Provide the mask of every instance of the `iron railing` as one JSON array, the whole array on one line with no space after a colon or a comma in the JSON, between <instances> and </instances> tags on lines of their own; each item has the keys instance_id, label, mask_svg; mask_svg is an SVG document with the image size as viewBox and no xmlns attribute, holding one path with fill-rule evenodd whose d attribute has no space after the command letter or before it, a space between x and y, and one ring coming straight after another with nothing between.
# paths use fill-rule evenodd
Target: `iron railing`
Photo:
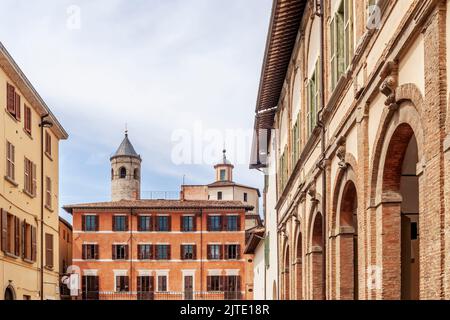
<instances>
[{"instance_id":1,"label":"iron railing","mask_svg":"<svg viewBox=\"0 0 450 320\"><path fill-rule=\"evenodd\" d=\"M87 291L89 292L83 292L79 299L86 300L242 300L242 293L233 291L231 292L200 292L196 291L176 292L172 291L164 292L109 292Z\"/></svg>"}]
</instances>

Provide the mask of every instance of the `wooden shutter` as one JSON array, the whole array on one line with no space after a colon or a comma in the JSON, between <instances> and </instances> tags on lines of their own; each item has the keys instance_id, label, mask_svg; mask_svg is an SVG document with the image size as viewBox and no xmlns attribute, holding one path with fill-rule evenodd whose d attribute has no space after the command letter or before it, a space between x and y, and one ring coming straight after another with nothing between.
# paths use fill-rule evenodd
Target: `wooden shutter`
<instances>
[{"instance_id":1,"label":"wooden shutter","mask_svg":"<svg viewBox=\"0 0 450 320\"><path fill-rule=\"evenodd\" d=\"M167 255L168 253L167 259L170 260L171 258L171 245L167 245Z\"/></svg>"},{"instance_id":2,"label":"wooden shutter","mask_svg":"<svg viewBox=\"0 0 450 320\"><path fill-rule=\"evenodd\" d=\"M173 218L169 215L167 218L168 222L167 220L168 227L168 231L171 231L172 227L172 219L170 218Z\"/></svg>"},{"instance_id":3,"label":"wooden shutter","mask_svg":"<svg viewBox=\"0 0 450 320\"><path fill-rule=\"evenodd\" d=\"M36 261L37 251L37 228L33 226L31 226L31 259L32 261Z\"/></svg>"},{"instance_id":4,"label":"wooden shutter","mask_svg":"<svg viewBox=\"0 0 450 320\"><path fill-rule=\"evenodd\" d=\"M27 257L27 252L26 233L26 224L25 219L21 224L21 241L20 239L21 247L21 252L20 256L25 259L29 257Z\"/></svg>"},{"instance_id":5,"label":"wooden shutter","mask_svg":"<svg viewBox=\"0 0 450 320\"><path fill-rule=\"evenodd\" d=\"M228 216L226 215L222 216L221 215L220 219L222 227L221 230L223 231L227 231L228 227Z\"/></svg>"},{"instance_id":6,"label":"wooden shutter","mask_svg":"<svg viewBox=\"0 0 450 320\"><path fill-rule=\"evenodd\" d=\"M138 231L142 231L141 221L141 217L139 214L137 217L137 229Z\"/></svg>"},{"instance_id":7,"label":"wooden shutter","mask_svg":"<svg viewBox=\"0 0 450 320\"><path fill-rule=\"evenodd\" d=\"M82 231L86 231L86 227L85 223L86 217L85 215L81 215Z\"/></svg>"},{"instance_id":8,"label":"wooden shutter","mask_svg":"<svg viewBox=\"0 0 450 320\"><path fill-rule=\"evenodd\" d=\"M211 276L207 276L207 291L212 291L212 284L211 286L212 282L212 278Z\"/></svg>"},{"instance_id":9,"label":"wooden shutter","mask_svg":"<svg viewBox=\"0 0 450 320\"><path fill-rule=\"evenodd\" d=\"M1 209L0 208L1 216L1 247L2 251L6 253L7 251L7 242L8 236L7 217L7 213L5 210Z\"/></svg>"},{"instance_id":10,"label":"wooden shutter","mask_svg":"<svg viewBox=\"0 0 450 320\"><path fill-rule=\"evenodd\" d=\"M94 246L94 259L97 260L99 259L99 251L98 249L99 247L96 243Z\"/></svg>"},{"instance_id":11,"label":"wooden shutter","mask_svg":"<svg viewBox=\"0 0 450 320\"><path fill-rule=\"evenodd\" d=\"M141 260L143 259L142 249L142 245L138 244L137 247L138 259Z\"/></svg>"},{"instance_id":12,"label":"wooden shutter","mask_svg":"<svg viewBox=\"0 0 450 320\"><path fill-rule=\"evenodd\" d=\"M87 255L86 248L87 245L83 244L82 247L82 259L87 259Z\"/></svg>"},{"instance_id":13,"label":"wooden shutter","mask_svg":"<svg viewBox=\"0 0 450 320\"><path fill-rule=\"evenodd\" d=\"M157 216L155 216L154 227L154 231L159 231L159 217Z\"/></svg>"},{"instance_id":14,"label":"wooden shutter","mask_svg":"<svg viewBox=\"0 0 450 320\"><path fill-rule=\"evenodd\" d=\"M221 291L228 292L229 290L227 278L229 277L225 276L219 276L219 291Z\"/></svg>"},{"instance_id":15,"label":"wooden shutter","mask_svg":"<svg viewBox=\"0 0 450 320\"><path fill-rule=\"evenodd\" d=\"M184 221L185 216L184 218L184 216L180 216L180 230L184 232L186 231L185 228L184 223L183 223Z\"/></svg>"},{"instance_id":16,"label":"wooden shutter","mask_svg":"<svg viewBox=\"0 0 450 320\"><path fill-rule=\"evenodd\" d=\"M125 260L128 260L129 258L129 246L127 245L125 245Z\"/></svg>"},{"instance_id":17,"label":"wooden shutter","mask_svg":"<svg viewBox=\"0 0 450 320\"><path fill-rule=\"evenodd\" d=\"M236 244L236 258L239 259L240 259L241 254L240 251L241 253L241 248L239 247L242 247L238 244L237 246Z\"/></svg>"},{"instance_id":18,"label":"wooden shutter","mask_svg":"<svg viewBox=\"0 0 450 320\"><path fill-rule=\"evenodd\" d=\"M14 115L15 113L15 90L14 86L13 86L8 83L7 84L7 111Z\"/></svg>"},{"instance_id":19,"label":"wooden shutter","mask_svg":"<svg viewBox=\"0 0 450 320\"><path fill-rule=\"evenodd\" d=\"M116 217L114 214L112 217L112 230L115 231L116 231Z\"/></svg>"},{"instance_id":20,"label":"wooden shutter","mask_svg":"<svg viewBox=\"0 0 450 320\"><path fill-rule=\"evenodd\" d=\"M138 293L142 292L142 286L143 278L142 276L138 276L137 279L137 291Z\"/></svg>"},{"instance_id":21,"label":"wooden shutter","mask_svg":"<svg viewBox=\"0 0 450 320\"><path fill-rule=\"evenodd\" d=\"M21 98L19 94L15 93L14 108L15 106L15 116L17 120L20 120L21 118Z\"/></svg>"},{"instance_id":22,"label":"wooden shutter","mask_svg":"<svg viewBox=\"0 0 450 320\"><path fill-rule=\"evenodd\" d=\"M95 218L95 230L98 231L99 231L99 215L96 215Z\"/></svg>"},{"instance_id":23,"label":"wooden shutter","mask_svg":"<svg viewBox=\"0 0 450 320\"><path fill-rule=\"evenodd\" d=\"M241 223L242 215L238 215L237 218L237 231L241 231ZM245 212L244 214L244 220L245 218Z\"/></svg>"},{"instance_id":24,"label":"wooden shutter","mask_svg":"<svg viewBox=\"0 0 450 320\"><path fill-rule=\"evenodd\" d=\"M14 217L14 253L16 256L20 256L20 220L18 217Z\"/></svg>"},{"instance_id":25,"label":"wooden shutter","mask_svg":"<svg viewBox=\"0 0 450 320\"><path fill-rule=\"evenodd\" d=\"M193 218L193 231L197 231L197 215L194 215Z\"/></svg>"},{"instance_id":26,"label":"wooden shutter","mask_svg":"<svg viewBox=\"0 0 450 320\"><path fill-rule=\"evenodd\" d=\"M53 235L49 234L47 234L45 235L46 243L46 266L49 267L53 267Z\"/></svg>"},{"instance_id":27,"label":"wooden shutter","mask_svg":"<svg viewBox=\"0 0 450 320\"><path fill-rule=\"evenodd\" d=\"M125 291L129 291L129 276L124 276L124 283Z\"/></svg>"},{"instance_id":28,"label":"wooden shutter","mask_svg":"<svg viewBox=\"0 0 450 320\"><path fill-rule=\"evenodd\" d=\"M193 259L196 260L197 258L197 247L194 243L193 248Z\"/></svg>"},{"instance_id":29,"label":"wooden shutter","mask_svg":"<svg viewBox=\"0 0 450 320\"><path fill-rule=\"evenodd\" d=\"M185 260L184 247L185 247L184 245L180 245L180 256L181 260Z\"/></svg>"},{"instance_id":30,"label":"wooden shutter","mask_svg":"<svg viewBox=\"0 0 450 320\"><path fill-rule=\"evenodd\" d=\"M112 259L115 260L116 260L116 251L115 248L116 250L116 245L112 245Z\"/></svg>"},{"instance_id":31,"label":"wooden shutter","mask_svg":"<svg viewBox=\"0 0 450 320\"><path fill-rule=\"evenodd\" d=\"M27 106L25 106L24 109L24 113L25 121L24 125L25 131L31 134L32 130L31 131L32 125L32 117L31 108Z\"/></svg>"},{"instance_id":32,"label":"wooden shutter","mask_svg":"<svg viewBox=\"0 0 450 320\"><path fill-rule=\"evenodd\" d=\"M158 245L155 245L154 251L155 253L155 259L159 260L159 255L158 254L159 252L158 247L159 249Z\"/></svg>"},{"instance_id":33,"label":"wooden shutter","mask_svg":"<svg viewBox=\"0 0 450 320\"><path fill-rule=\"evenodd\" d=\"M154 245L150 245L150 258L151 260L155 259L155 247Z\"/></svg>"},{"instance_id":34,"label":"wooden shutter","mask_svg":"<svg viewBox=\"0 0 450 320\"><path fill-rule=\"evenodd\" d=\"M32 195L36 196L37 184L37 175L36 164L32 163L32 187L31 191Z\"/></svg>"},{"instance_id":35,"label":"wooden shutter","mask_svg":"<svg viewBox=\"0 0 450 320\"><path fill-rule=\"evenodd\" d=\"M211 231L212 227L211 229L211 216L208 215L207 218L207 231Z\"/></svg>"},{"instance_id":36,"label":"wooden shutter","mask_svg":"<svg viewBox=\"0 0 450 320\"><path fill-rule=\"evenodd\" d=\"M219 245L219 250L220 252L219 257L220 259L224 259L224 247L223 245Z\"/></svg>"},{"instance_id":37,"label":"wooden shutter","mask_svg":"<svg viewBox=\"0 0 450 320\"><path fill-rule=\"evenodd\" d=\"M125 218L125 230L128 231L129 227L129 218L127 215Z\"/></svg>"},{"instance_id":38,"label":"wooden shutter","mask_svg":"<svg viewBox=\"0 0 450 320\"><path fill-rule=\"evenodd\" d=\"M222 247L221 245L222 251L222 255L221 253L222 257L221 258L226 260L229 259L229 255L228 254L229 250L229 246L227 245L223 245Z\"/></svg>"},{"instance_id":39,"label":"wooden shutter","mask_svg":"<svg viewBox=\"0 0 450 320\"><path fill-rule=\"evenodd\" d=\"M207 245L207 258L208 260L212 258L211 251L211 245Z\"/></svg>"}]
</instances>

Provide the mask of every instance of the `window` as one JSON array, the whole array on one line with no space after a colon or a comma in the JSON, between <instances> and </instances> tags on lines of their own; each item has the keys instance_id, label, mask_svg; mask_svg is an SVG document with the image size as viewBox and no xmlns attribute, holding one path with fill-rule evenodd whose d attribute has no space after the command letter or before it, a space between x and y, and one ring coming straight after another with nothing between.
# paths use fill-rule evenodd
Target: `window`
<instances>
[{"instance_id":1,"label":"window","mask_svg":"<svg viewBox=\"0 0 450 320\"><path fill-rule=\"evenodd\" d=\"M24 192L33 197L37 196L36 195L36 188L37 184L36 177L36 166L33 162L26 158L25 157L24 172Z\"/></svg>"},{"instance_id":2,"label":"window","mask_svg":"<svg viewBox=\"0 0 450 320\"><path fill-rule=\"evenodd\" d=\"M222 259L222 246L217 244L212 244L214 245L208 245L207 248L207 255L209 260L217 260Z\"/></svg>"},{"instance_id":3,"label":"window","mask_svg":"<svg viewBox=\"0 0 450 320\"><path fill-rule=\"evenodd\" d=\"M145 216L141 215L140 217L139 215L138 226L138 231L151 231L152 227L152 217L150 216Z\"/></svg>"},{"instance_id":4,"label":"window","mask_svg":"<svg viewBox=\"0 0 450 320\"><path fill-rule=\"evenodd\" d=\"M230 260L239 259L240 257L240 245L235 244L233 245L225 245L225 259Z\"/></svg>"},{"instance_id":5,"label":"window","mask_svg":"<svg viewBox=\"0 0 450 320\"><path fill-rule=\"evenodd\" d=\"M194 245L181 245L181 259L184 260L192 260L196 259L196 246Z\"/></svg>"},{"instance_id":6,"label":"window","mask_svg":"<svg viewBox=\"0 0 450 320\"><path fill-rule=\"evenodd\" d=\"M226 181L226 171L225 169L221 169L220 172L220 180L222 181Z\"/></svg>"},{"instance_id":7,"label":"window","mask_svg":"<svg viewBox=\"0 0 450 320\"><path fill-rule=\"evenodd\" d=\"M6 177L11 180L15 182L15 149L14 145L7 141L6 144Z\"/></svg>"},{"instance_id":8,"label":"window","mask_svg":"<svg viewBox=\"0 0 450 320\"><path fill-rule=\"evenodd\" d=\"M52 154L52 141L51 136L46 130L45 135L45 153L49 156L53 155Z\"/></svg>"},{"instance_id":9,"label":"window","mask_svg":"<svg viewBox=\"0 0 450 320\"><path fill-rule=\"evenodd\" d=\"M45 262L45 266L48 268L53 268L54 264L53 242L53 235L51 234L46 233L45 236L45 245L46 249Z\"/></svg>"},{"instance_id":10,"label":"window","mask_svg":"<svg viewBox=\"0 0 450 320\"><path fill-rule=\"evenodd\" d=\"M114 169L111 169L111 180L115 179L114 178Z\"/></svg>"},{"instance_id":11,"label":"window","mask_svg":"<svg viewBox=\"0 0 450 320\"><path fill-rule=\"evenodd\" d=\"M170 217L168 216L157 216L156 219L157 222L156 231L165 232L170 231Z\"/></svg>"},{"instance_id":12,"label":"window","mask_svg":"<svg viewBox=\"0 0 450 320\"><path fill-rule=\"evenodd\" d=\"M125 179L126 177L126 169L123 167L121 167L120 170L120 179Z\"/></svg>"},{"instance_id":13,"label":"window","mask_svg":"<svg viewBox=\"0 0 450 320\"><path fill-rule=\"evenodd\" d=\"M268 268L269 268L270 264L270 233L268 232L264 240L264 255L265 267Z\"/></svg>"},{"instance_id":14,"label":"window","mask_svg":"<svg viewBox=\"0 0 450 320\"><path fill-rule=\"evenodd\" d=\"M149 260L153 259L153 246L149 244L142 244L138 245L138 259L143 260Z\"/></svg>"},{"instance_id":15,"label":"window","mask_svg":"<svg viewBox=\"0 0 450 320\"><path fill-rule=\"evenodd\" d=\"M96 215L84 215L82 218L82 230L85 231L90 231L90 232L94 231L98 231L99 226L98 221L98 216Z\"/></svg>"},{"instance_id":16,"label":"window","mask_svg":"<svg viewBox=\"0 0 450 320\"><path fill-rule=\"evenodd\" d=\"M139 169L135 168L137 169L134 169L134 173L133 175L135 180L139 180L140 176L139 175Z\"/></svg>"},{"instance_id":17,"label":"window","mask_svg":"<svg viewBox=\"0 0 450 320\"><path fill-rule=\"evenodd\" d=\"M152 294L154 290L154 277L152 276L138 276L137 278L137 282L138 300L152 300L153 298Z\"/></svg>"},{"instance_id":18,"label":"window","mask_svg":"<svg viewBox=\"0 0 450 320\"><path fill-rule=\"evenodd\" d=\"M113 231L119 232L123 232L128 230L128 217L123 215L114 215L113 218Z\"/></svg>"},{"instance_id":19,"label":"window","mask_svg":"<svg viewBox=\"0 0 450 320\"><path fill-rule=\"evenodd\" d=\"M99 254L98 245L96 244L83 244L82 247L82 259L85 260L95 260L99 259Z\"/></svg>"},{"instance_id":20,"label":"window","mask_svg":"<svg viewBox=\"0 0 450 320\"><path fill-rule=\"evenodd\" d=\"M128 292L129 290L129 277L127 276L116 276L116 292Z\"/></svg>"},{"instance_id":21,"label":"window","mask_svg":"<svg viewBox=\"0 0 450 320\"><path fill-rule=\"evenodd\" d=\"M31 135L32 133L32 117L31 108L25 105L24 108L24 129L27 133Z\"/></svg>"},{"instance_id":22,"label":"window","mask_svg":"<svg viewBox=\"0 0 450 320\"><path fill-rule=\"evenodd\" d=\"M219 191L217 194L217 198L218 200L222 200L223 196L222 192Z\"/></svg>"},{"instance_id":23,"label":"window","mask_svg":"<svg viewBox=\"0 0 450 320\"><path fill-rule=\"evenodd\" d=\"M366 17L367 23L366 27L370 30L379 27L377 24L380 24L379 20L381 17L379 16L381 12L380 13L380 8L378 5L379 0L367 0L367 8L366 12L367 18Z\"/></svg>"},{"instance_id":24,"label":"window","mask_svg":"<svg viewBox=\"0 0 450 320\"><path fill-rule=\"evenodd\" d=\"M288 155L287 145L280 159L279 175L280 185L280 192L283 190L287 182L288 178L288 160L287 153Z\"/></svg>"},{"instance_id":25,"label":"window","mask_svg":"<svg viewBox=\"0 0 450 320\"><path fill-rule=\"evenodd\" d=\"M308 83L308 101L307 116L307 120L308 136L310 136L315 128L317 124L317 115L318 109L320 105L320 85L321 81L319 59L318 59L316 63L315 69L313 73L311 78Z\"/></svg>"},{"instance_id":26,"label":"window","mask_svg":"<svg viewBox=\"0 0 450 320\"><path fill-rule=\"evenodd\" d=\"M345 69L350 65L354 52L354 43L353 20L353 0L344 0L344 17L345 39Z\"/></svg>"},{"instance_id":27,"label":"window","mask_svg":"<svg viewBox=\"0 0 450 320\"><path fill-rule=\"evenodd\" d=\"M158 289L156 289L160 292L166 292L167 290L167 276L165 275L160 275L157 277L158 283Z\"/></svg>"},{"instance_id":28,"label":"window","mask_svg":"<svg viewBox=\"0 0 450 320\"><path fill-rule=\"evenodd\" d=\"M222 229L222 217L220 216L209 216L208 219L208 231L221 231Z\"/></svg>"},{"instance_id":29,"label":"window","mask_svg":"<svg viewBox=\"0 0 450 320\"><path fill-rule=\"evenodd\" d=\"M156 245L156 259L159 260L170 260L170 245Z\"/></svg>"},{"instance_id":30,"label":"window","mask_svg":"<svg viewBox=\"0 0 450 320\"><path fill-rule=\"evenodd\" d=\"M19 257L21 253L20 248L20 230L21 226L19 218L9 213L4 210L1 210L1 247L3 252L11 254L15 256Z\"/></svg>"},{"instance_id":31,"label":"window","mask_svg":"<svg viewBox=\"0 0 450 320\"><path fill-rule=\"evenodd\" d=\"M46 177L46 189L45 202L45 206L50 209L52 208L52 184L51 179L50 177Z\"/></svg>"},{"instance_id":32,"label":"window","mask_svg":"<svg viewBox=\"0 0 450 320\"><path fill-rule=\"evenodd\" d=\"M20 120L21 114L21 108L20 95L15 91L15 87L8 83L7 84L7 110L16 120Z\"/></svg>"},{"instance_id":33,"label":"window","mask_svg":"<svg viewBox=\"0 0 450 320\"><path fill-rule=\"evenodd\" d=\"M181 228L183 232L190 232L195 231L195 217L193 216L182 216L181 219L182 219L181 224Z\"/></svg>"},{"instance_id":34,"label":"window","mask_svg":"<svg viewBox=\"0 0 450 320\"><path fill-rule=\"evenodd\" d=\"M240 228L239 220L239 216L233 215L229 215L231 216L227 216L227 231L238 231Z\"/></svg>"},{"instance_id":35,"label":"window","mask_svg":"<svg viewBox=\"0 0 450 320\"><path fill-rule=\"evenodd\" d=\"M249 194L245 193L243 195L243 200L244 202L248 202L248 195Z\"/></svg>"},{"instance_id":36,"label":"window","mask_svg":"<svg viewBox=\"0 0 450 320\"><path fill-rule=\"evenodd\" d=\"M223 278L220 276L208 276L207 279L207 291L222 291L223 285Z\"/></svg>"},{"instance_id":37,"label":"window","mask_svg":"<svg viewBox=\"0 0 450 320\"><path fill-rule=\"evenodd\" d=\"M82 276L82 299L85 300L98 300L99 298L99 277L97 276Z\"/></svg>"},{"instance_id":38,"label":"window","mask_svg":"<svg viewBox=\"0 0 450 320\"><path fill-rule=\"evenodd\" d=\"M292 130L292 166L295 166L300 155L299 149L300 151L300 125L299 127L300 119L300 112L295 123L295 124Z\"/></svg>"},{"instance_id":39,"label":"window","mask_svg":"<svg viewBox=\"0 0 450 320\"><path fill-rule=\"evenodd\" d=\"M124 244L118 244L112 246L112 259L115 260L127 260L128 258L128 245Z\"/></svg>"},{"instance_id":40,"label":"window","mask_svg":"<svg viewBox=\"0 0 450 320\"><path fill-rule=\"evenodd\" d=\"M22 252L22 256L25 260L30 261L36 261L36 227L34 227L25 221L23 221L22 224L22 247L23 245Z\"/></svg>"}]
</instances>

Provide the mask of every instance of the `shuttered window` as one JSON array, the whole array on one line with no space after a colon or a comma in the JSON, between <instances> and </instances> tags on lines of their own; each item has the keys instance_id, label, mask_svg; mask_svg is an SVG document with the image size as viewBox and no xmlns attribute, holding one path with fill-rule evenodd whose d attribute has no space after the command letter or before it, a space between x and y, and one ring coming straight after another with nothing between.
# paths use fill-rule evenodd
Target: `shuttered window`
<instances>
[{"instance_id":1,"label":"shuttered window","mask_svg":"<svg viewBox=\"0 0 450 320\"><path fill-rule=\"evenodd\" d=\"M34 197L36 194L37 181L36 176L36 165L30 160L26 158L24 160L24 189L27 194Z\"/></svg>"},{"instance_id":2,"label":"shuttered window","mask_svg":"<svg viewBox=\"0 0 450 320\"><path fill-rule=\"evenodd\" d=\"M353 0L344 0L344 18L345 40L345 69L347 69L351 62L354 52L354 33L353 28L354 30L353 17Z\"/></svg>"},{"instance_id":3,"label":"shuttered window","mask_svg":"<svg viewBox=\"0 0 450 320\"><path fill-rule=\"evenodd\" d=\"M27 133L31 135L32 133L32 117L31 108L25 105L24 108L24 129Z\"/></svg>"},{"instance_id":4,"label":"shuttered window","mask_svg":"<svg viewBox=\"0 0 450 320\"><path fill-rule=\"evenodd\" d=\"M153 250L154 252L154 246L150 244L139 244L138 247L138 259L143 260L149 260L154 259L154 255Z\"/></svg>"},{"instance_id":5,"label":"shuttered window","mask_svg":"<svg viewBox=\"0 0 450 320\"><path fill-rule=\"evenodd\" d=\"M318 59L313 73L311 78L308 83L308 109L307 114L308 136L311 135L317 124L317 115L318 109L320 105L320 88L321 76L320 65L319 63L320 59Z\"/></svg>"},{"instance_id":6,"label":"shuttered window","mask_svg":"<svg viewBox=\"0 0 450 320\"><path fill-rule=\"evenodd\" d=\"M50 156L52 155L52 141L51 136L46 130L45 135L45 153Z\"/></svg>"},{"instance_id":7,"label":"shuttered window","mask_svg":"<svg viewBox=\"0 0 450 320\"><path fill-rule=\"evenodd\" d=\"M223 291L224 276L220 276L214 275L216 276L208 276L207 279L207 291Z\"/></svg>"},{"instance_id":8,"label":"shuttered window","mask_svg":"<svg viewBox=\"0 0 450 320\"><path fill-rule=\"evenodd\" d=\"M156 231L163 232L167 232L171 230L171 217L169 216L157 216L156 219Z\"/></svg>"},{"instance_id":9,"label":"shuttered window","mask_svg":"<svg viewBox=\"0 0 450 320\"><path fill-rule=\"evenodd\" d=\"M46 189L45 200L45 204L50 210L52 207L52 182L50 177L46 177Z\"/></svg>"},{"instance_id":10,"label":"shuttered window","mask_svg":"<svg viewBox=\"0 0 450 320\"><path fill-rule=\"evenodd\" d=\"M99 249L98 251L99 246L96 244L83 244L82 247L82 259L87 260L98 260L99 258Z\"/></svg>"},{"instance_id":11,"label":"shuttered window","mask_svg":"<svg viewBox=\"0 0 450 320\"><path fill-rule=\"evenodd\" d=\"M229 260L235 260L240 259L240 245L234 244L232 245L225 245L224 248L224 259Z\"/></svg>"},{"instance_id":12,"label":"shuttered window","mask_svg":"<svg viewBox=\"0 0 450 320\"><path fill-rule=\"evenodd\" d=\"M157 291L160 292L167 292L167 276L165 275L159 275L157 279L158 281L158 286Z\"/></svg>"},{"instance_id":13,"label":"shuttered window","mask_svg":"<svg viewBox=\"0 0 450 320\"><path fill-rule=\"evenodd\" d=\"M226 224L226 230L229 231L239 231L240 229L240 220L238 215L228 215L230 216L226 216L227 223Z\"/></svg>"},{"instance_id":14,"label":"shuttered window","mask_svg":"<svg viewBox=\"0 0 450 320\"><path fill-rule=\"evenodd\" d=\"M155 252L156 260L170 260L171 256L171 249L170 245L156 245L155 248Z\"/></svg>"},{"instance_id":15,"label":"shuttered window","mask_svg":"<svg viewBox=\"0 0 450 320\"><path fill-rule=\"evenodd\" d=\"M195 216L181 216L181 231L186 232L190 232L195 231L196 227L195 222Z\"/></svg>"},{"instance_id":16,"label":"shuttered window","mask_svg":"<svg viewBox=\"0 0 450 320\"><path fill-rule=\"evenodd\" d=\"M129 290L129 277L127 276L116 276L116 292L128 292Z\"/></svg>"},{"instance_id":17,"label":"shuttered window","mask_svg":"<svg viewBox=\"0 0 450 320\"><path fill-rule=\"evenodd\" d=\"M112 248L112 259L115 260L127 260L129 256L129 250L128 245L123 244L119 244L117 245L113 245Z\"/></svg>"},{"instance_id":18,"label":"shuttered window","mask_svg":"<svg viewBox=\"0 0 450 320\"><path fill-rule=\"evenodd\" d=\"M23 221L22 224L22 233L21 231L22 239L22 257L27 260L30 261L35 261L35 255L34 250L36 249L35 236L36 228L31 225L25 221Z\"/></svg>"},{"instance_id":19,"label":"shuttered window","mask_svg":"<svg viewBox=\"0 0 450 320\"><path fill-rule=\"evenodd\" d=\"M208 231L222 231L222 216L217 215L211 216L213 215L209 216L208 217Z\"/></svg>"},{"instance_id":20,"label":"shuttered window","mask_svg":"<svg viewBox=\"0 0 450 320\"><path fill-rule=\"evenodd\" d=\"M14 145L7 141L6 144L6 175L10 180L15 181L15 149Z\"/></svg>"},{"instance_id":21,"label":"shuttered window","mask_svg":"<svg viewBox=\"0 0 450 320\"><path fill-rule=\"evenodd\" d=\"M99 220L97 215L85 215L83 216L82 217L82 230L85 231L91 232L98 231L99 229Z\"/></svg>"},{"instance_id":22,"label":"shuttered window","mask_svg":"<svg viewBox=\"0 0 450 320\"><path fill-rule=\"evenodd\" d=\"M196 245L182 245L180 246L181 258L183 260L192 260L196 259Z\"/></svg>"},{"instance_id":23,"label":"shuttered window","mask_svg":"<svg viewBox=\"0 0 450 320\"><path fill-rule=\"evenodd\" d=\"M219 260L223 258L223 246L218 244L210 244L212 245L207 245L207 259L212 260Z\"/></svg>"},{"instance_id":24,"label":"shuttered window","mask_svg":"<svg viewBox=\"0 0 450 320\"><path fill-rule=\"evenodd\" d=\"M21 98L19 94L16 91L14 86L8 83L7 84L7 110L15 119L20 120L21 118Z\"/></svg>"},{"instance_id":25,"label":"shuttered window","mask_svg":"<svg viewBox=\"0 0 450 320\"><path fill-rule=\"evenodd\" d=\"M54 264L54 253L53 236L52 234L46 233L45 236L45 266L48 268L53 268Z\"/></svg>"},{"instance_id":26,"label":"shuttered window","mask_svg":"<svg viewBox=\"0 0 450 320\"><path fill-rule=\"evenodd\" d=\"M119 215L115 215L114 217L113 215L113 231L120 232L128 231L128 216Z\"/></svg>"},{"instance_id":27,"label":"shuttered window","mask_svg":"<svg viewBox=\"0 0 450 320\"><path fill-rule=\"evenodd\" d=\"M138 231L152 231L152 218L153 217L149 216L140 215L138 219Z\"/></svg>"}]
</instances>

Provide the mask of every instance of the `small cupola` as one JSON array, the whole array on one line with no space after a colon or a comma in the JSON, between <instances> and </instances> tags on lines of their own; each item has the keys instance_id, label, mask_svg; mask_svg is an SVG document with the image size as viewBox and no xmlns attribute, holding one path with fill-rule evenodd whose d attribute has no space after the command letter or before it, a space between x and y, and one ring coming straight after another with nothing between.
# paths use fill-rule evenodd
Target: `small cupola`
<instances>
[{"instance_id":1,"label":"small cupola","mask_svg":"<svg viewBox=\"0 0 450 320\"><path fill-rule=\"evenodd\" d=\"M217 163L214 167L216 171L216 181L220 181L229 182L233 181L233 171L234 167L230 161L226 158L226 151L224 148L223 153L223 157L221 162Z\"/></svg>"}]
</instances>

